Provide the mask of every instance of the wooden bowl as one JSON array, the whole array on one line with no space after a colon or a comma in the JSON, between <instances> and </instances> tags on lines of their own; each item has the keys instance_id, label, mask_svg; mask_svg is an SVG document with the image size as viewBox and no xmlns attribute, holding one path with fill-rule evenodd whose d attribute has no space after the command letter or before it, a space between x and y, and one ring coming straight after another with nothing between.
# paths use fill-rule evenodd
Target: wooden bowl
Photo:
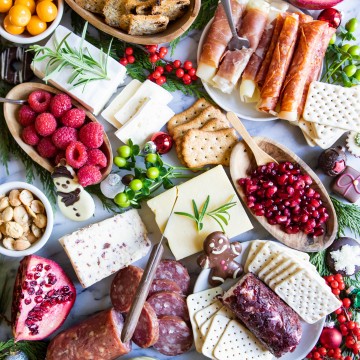
<instances>
[{"instance_id":1,"label":"wooden bowl","mask_svg":"<svg viewBox=\"0 0 360 360\"><path fill-rule=\"evenodd\" d=\"M329 218L326 224L326 228L325 233L321 236L313 238L302 232L295 234L288 234L281 230L280 225L270 225L264 216L257 216L249 209L251 213L268 232L281 242L290 247L301 251L310 252L318 252L330 246L336 237L338 226L336 213L330 198L325 188L317 176L306 163L290 150L276 142L270 139L262 137L253 137L259 147L279 162L289 161L298 163L302 171L310 176L313 180L312 188L321 194L321 199L329 214ZM240 178L248 177L250 171L257 167L254 157L251 152L243 142L239 142L234 148L231 155L230 164L230 170L233 183L243 203L247 206L246 197L242 187L237 183Z\"/></svg>"},{"instance_id":2,"label":"wooden bowl","mask_svg":"<svg viewBox=\"0 0 360 360\"><path fill-rule=\"evenodd\" d=\"M16 104L4 103L4 116L8 127L12 135L21 148L38 164L50 172L54 171L54 166L48 159L41 157L33 146L27 144L22 140L21 135L22 127L17 120L19 110L21 106ZM62 93L61 91L44 84L27 82L16 86L5 96L10 99L20 100L21 99L27 99L30 93L36 90L44 90L54 94ZM113 158L111 145L105 131L104 133L104 142L100 148L106 156L108 161L107 167L101 169L102 176L101 181L109 174L112 168ZM94 115L87 110L80 104L72 98L72 104L76 107L84 110L88 119L94 122L98 122Z\"/></svg>"},{"instance_id":3,"label":"wooden bowl","mask_svg":"<svg viewBox=\"0 0 360 360\"><path fill-rule=\"evenodd\" d=\"M201 0L190 0L190 4L188 10L182 17L170 22L167 28L162 32L155 34L138 36L130 35L121 29L107 25L103 16L88 11L79 6L74 0L65 0L68 5L80 16L98 29L114 37L130 43L141 44L146 45L166 43L171 41L182 35L193 23L199 12L201 4Z\"/></svg>"}]
</instances>

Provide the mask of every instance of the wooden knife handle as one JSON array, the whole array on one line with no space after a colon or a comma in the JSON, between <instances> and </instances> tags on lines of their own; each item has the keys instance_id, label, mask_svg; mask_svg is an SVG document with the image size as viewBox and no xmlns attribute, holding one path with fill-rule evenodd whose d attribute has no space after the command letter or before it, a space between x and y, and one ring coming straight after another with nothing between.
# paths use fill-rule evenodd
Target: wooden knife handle
<instances>
[{"instance_id":1,"label":"wooden knife handle","mask_svg":"<svg viewBox=\"0 0 360 360\"><path fill-rule=\"evenodd\" d=\"M123 343L128 342L132 337L136 327L143 307L149 292L150 284L151 286L157 268L164 252L164 248L162 244L158 242L153 248L148 261L142 277L129 312L127 315L121 335L121 339Z\"/></svg>"}]
</instances>

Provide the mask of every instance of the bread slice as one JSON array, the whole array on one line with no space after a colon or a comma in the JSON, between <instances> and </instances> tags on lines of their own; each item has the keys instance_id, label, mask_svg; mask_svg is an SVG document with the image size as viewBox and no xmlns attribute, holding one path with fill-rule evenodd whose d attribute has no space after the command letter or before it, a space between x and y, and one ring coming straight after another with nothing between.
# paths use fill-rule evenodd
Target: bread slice
<instances>
[{"instance_id":1,"label":"bread slice","mask_svg":"<svg viewBox=\"0 0 360 360\"><path fill-rule=\"evenodd\" d=\"M152 13L153 6L158 6L162 3L161 2L160 0L148 0L142 5L138 5L135 10L136 14L143 15L151 15Z\"/></svg>"},{"instance_id":2,"label":"bread slice","mask_svg":"<svg viewBox=\"0 0 360 360\"><path fill-rule=\"evenodd\" d=\"M129 14L127 15L122 15L120 18L120 27L125 30L131 35L136 35L138 36L158 33L165 30L169 22L169 18L165 16L159 15L137 15Z\"/></svg>"},{"instance_id":3,"label":"bread slice","mask_svg":"<svg viewBox=\"0 0 360 360\"><path fill-rule=\"evenodd\" d=\"M129 15L120 15L119 20L119 27L125 31L129 32L130 25L131 15L127 14Z\"/></svg>"},{"instance_id":4,"label":"bread slice","mask_svg":"<svg viewBox=\"0 0 360 360\"><path fill-rule=\"evenodd\" d=\"M103 13L103 9L105 5L105 0L75 0L75 1L78 5L84 9L94 13L98 13L101 14Z\"/></svg>"},{"instance_id":5,"label":"bread slice","mask_svg":"<svg viewBox=\"0 0 360 360\"><path fill-rule=\"evenodd\" d=\"M161 2L161 5L157 5L152 7L152 12L150 12L154 15L161 15L169 17L170 22L171 21L183 16L187 9L190 4L190 0L165 0Z\"/></svg>"},{"instance_id":6,"label":"bread slice","mask_svg":"<svg viewBox=\"0 0 360 360\"><path fill-rule=\"evenodd\" d=\"M105 22L109 25L115 27L120 27L120 19L121 15L125 13L125 0L106 0L105 5L103 9L103 14L105 17Z\"/></svg>"},{"instance_id":7,"label":"bread slice","mask_svg":"<svg viewBox=\"0 0 360 360\"><path fill-rule=\"evenodd\" d=\"M125 13L128 14L135 14L136 8L145 4L149 1L147 0L126 0L125 5Z\"/></svg>"}]
</instances>

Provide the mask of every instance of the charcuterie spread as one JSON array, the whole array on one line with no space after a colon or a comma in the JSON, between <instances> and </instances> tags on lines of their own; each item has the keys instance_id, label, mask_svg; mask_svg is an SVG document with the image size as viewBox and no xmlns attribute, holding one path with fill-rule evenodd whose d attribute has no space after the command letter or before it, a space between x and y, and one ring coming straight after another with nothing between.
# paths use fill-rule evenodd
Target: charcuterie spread
<instances>
[{"instance_id":1,"label":"charcuterie spread","mask_svg":"<svg viewBox=\"0 0 360 360\"><path fill-rule=\"evenodd\" d=\"M349 0L112 0L0 0L0 301L0 360L151 360L180 359L249 360L358 359L360 354L360 328L357 315L360 308L360 57L358 8Z\"/></svg>"}]
</instances>

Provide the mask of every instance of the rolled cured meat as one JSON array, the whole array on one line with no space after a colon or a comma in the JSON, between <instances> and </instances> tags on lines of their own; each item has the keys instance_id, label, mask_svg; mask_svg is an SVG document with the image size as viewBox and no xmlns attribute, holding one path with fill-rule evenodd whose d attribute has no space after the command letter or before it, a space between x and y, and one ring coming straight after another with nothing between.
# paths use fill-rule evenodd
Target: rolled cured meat
<instances>
[{"instance_id":1,"label":"rolled cured meat","mask_svg":"<svg viewBox=\"0 0 360 360\"><path fill-rule=\"evenodd\" d=\"M287 75L285 79L282 91L282 96L280 110L278 117L289 121L295 121L299 120L300 115L298 111L302 98L306 81L311 70L312 61L315 55L318 44L320 41L323 33L328 27L328 23L323 21L314 21L306 23L300 24L299 38L297 47Z\"/></svg>"},{"instance_id":2,"label":"rolled cured meat","mask_svg":"<svg viewBox=\"0 0 360 360\"><path fill-rule=\"evenodd\" d=\"M252 54L258 46L263 32L265 28L267 18L270 6L265 0L250 0L247 6L243 17L241 21L241 25L238 32L239 36L247 38L250 44L250 48L242 48L241 50L227 51L224 56L217 72L212 80L215 87L226 93L231 93L243 72Z\"/></svg>"},{"instance_id":3,"label":"rolled cured meat","mask_svg":"<svg viewBox=\"0 0 360 360\"><path fill-rule=\"evenodd\" d=\"M106 360L112 360L131 351L131 343L122 343L120 338L123 325L123 318L120 312L117 312L112 308L101 312L74 326L58 334L49 344L46 357L47 360L93 360L97 359Z\"/></svg>"},{"instance_id":4,"label":"rolled cured meat","mask_svg":"<svg viewBox=\"0 0 360 360\"><path fill-rule=\"evenodd\" d=\"M230 309L263 344L271 352L277 357L279 357L288 352L293 352L300 341L302 332L299 316L270 289L252 273L248 273L236 284L223 295L222 300L223 304Z\"/></svg>"},{"instance_id":5,"label":"rolled cured meat","mask_svg":"<svg viewBox=\"0 0 360 360\"><path fill-rule=\"evenodd\" d=\"M264 31L261 38L257 48L251 57L242 75L240 87L240 100L248 102L255 102L259 100L254 97L254 95L256 88L256 84L255 79L258 72L262 64L263 60L270 45L272 37L275 27L278 15L284 13L288 7L288 3L282 2L275 2L271 3L271 5L267 20Z\"/></svg>"},{"instance_id":6,"label":"rolled cured meat","mask_svg":"<svg viewBox=\"0 0 360 360\"><path fill-rule=\"evenodd\" d=\"M216 10L213 21L210 27L203 44L199 61L196 75L206 82L210 82L214 75L227 46L232 36L231 32L223 6L219 4ZM249 0L231 0L231 5L234 23L237 24L240 20L244 10Z\"/></svg>"},{"instance_id":7,"label":"rolled cured meat","mask_svg":"<svg viewBox=\"0 0 360 360\"><path fill-rule=\"evenodd\" d=\"M258 110L265 112L273 112L275 109L279 99L282 86L292 58L296 43L299 26L299 16L296 14L290 14L285 17L284 23L277 43L275 46L271 61L265 80L264 84L261 90L261 98L258 104Z\"/></svg>"}]
</instances>

